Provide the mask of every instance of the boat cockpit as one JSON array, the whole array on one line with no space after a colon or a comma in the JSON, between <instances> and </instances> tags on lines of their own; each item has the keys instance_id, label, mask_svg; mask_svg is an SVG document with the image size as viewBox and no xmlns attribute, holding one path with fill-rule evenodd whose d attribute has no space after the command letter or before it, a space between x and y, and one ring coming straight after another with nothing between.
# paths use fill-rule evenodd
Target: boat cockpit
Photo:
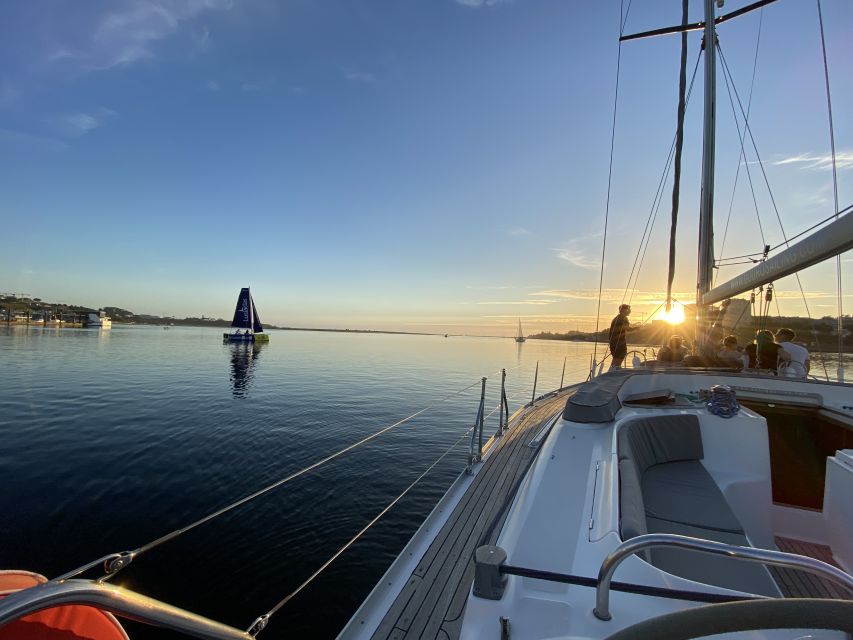
<instances>
[{"instance_id":1,"label":"boat cockpit","mask_svg":"<svg viewBox=\"0 0 853 640\"><path fill-rule=\"evenodd\" d=\"M853 582L845 573L853 570L853 507L846 498L853 493L853 404L845 385L733 372L663 369L617 371L592 379L571 396L560 419L554 425L512 503L494 550L478 558L475 584L467 604L461 638L493 638L494 620L506 619L514 631L512 637L604 637L648 619L696 607L704 593L707 603L741 599L799 597L851 599ZM497 574L486 569L489 562L498 564ZM491 598L483 586L491 578ZM793 637L771 633L755 637Z\"/></svg>"}]
</instances>

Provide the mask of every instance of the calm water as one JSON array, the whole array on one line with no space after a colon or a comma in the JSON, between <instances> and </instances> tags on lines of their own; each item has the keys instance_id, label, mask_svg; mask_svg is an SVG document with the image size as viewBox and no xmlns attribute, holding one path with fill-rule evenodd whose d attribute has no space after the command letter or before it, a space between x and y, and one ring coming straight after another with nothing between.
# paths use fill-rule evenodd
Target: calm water
<instances>
[{"instance_id":1,"label":"calm water","mask_svg":"<svg viewBox=\"0 0 853 640\"><path fill-rule=\"evenodd\" d=\"M529 401L537 359L541 392L558 387L565 356L567 384L586 376L591 344L529 341L521 345L506 339L273 331L270 344L259 347L222 345L220 329L115 326L112 330L0 328L0 487L0 568L28 568L52 577L110 552L134 548L237 499L425 407L437 406L376 440L275 491L140 557L115 582L242 628L302 582L467 430L478 408L479 384L459 395L452 394L487 375L487 411L496 406L501 367L506 368L510 411ZM465 464L467 441L441 463L352 548L275 616L261 637L334 637ZM497 413L486 422L489 434L497 428ZM132 637L152 635L132 626Z\"/></svg>"}]
</instances>

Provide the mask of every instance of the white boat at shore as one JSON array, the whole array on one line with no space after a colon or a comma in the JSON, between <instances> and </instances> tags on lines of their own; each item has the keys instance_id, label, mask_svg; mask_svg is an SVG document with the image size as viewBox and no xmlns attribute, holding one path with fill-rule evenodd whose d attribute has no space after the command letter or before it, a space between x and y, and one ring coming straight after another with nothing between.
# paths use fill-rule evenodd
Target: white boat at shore
<instances>
[{"instance_id":1,"label":"white boat at shore","mask_svg":"<svg viewBox=\"0 0 853 640\"><path fill-rule=\"evenodd\" d=\"M112 325L112 319L102 310L95 312L89 312L86 317L85 326L89 327L105 329L110 329Z\"/></svg>"}]
</instances>

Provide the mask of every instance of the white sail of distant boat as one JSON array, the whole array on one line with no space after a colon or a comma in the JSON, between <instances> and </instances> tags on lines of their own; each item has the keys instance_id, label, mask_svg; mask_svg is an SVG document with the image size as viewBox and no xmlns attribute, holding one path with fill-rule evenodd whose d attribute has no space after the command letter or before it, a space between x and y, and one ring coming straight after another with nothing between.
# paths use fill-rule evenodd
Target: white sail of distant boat
<instances>
[{"instance_id":1,"label":"white sail of distant boat","mask_svg":"<svg viewBox=\"0 0 853 640\"><path fill-rule=\"evenodd\" d=\"M525 342L526 339L522 331L521 323L519 317L518 324L518 329L517 334L515 340L518 344L519 343Z\"/></svg>"}]
</instances>

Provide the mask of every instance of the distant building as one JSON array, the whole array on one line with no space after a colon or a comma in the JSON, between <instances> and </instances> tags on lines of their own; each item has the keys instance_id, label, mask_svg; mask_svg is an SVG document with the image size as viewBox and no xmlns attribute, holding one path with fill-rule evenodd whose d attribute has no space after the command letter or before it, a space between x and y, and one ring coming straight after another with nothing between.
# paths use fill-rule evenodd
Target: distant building
<instances>
[{"instance_id":1,"label":"distant building","mask_svg":"<svg viewBox=\"0 0 853 640\"><path fill-rule=\"evenodd\" d=\"M746 299L733 298L723 318L722 324L725 329L733 329L735 325L742 326L746 325L750 327L752 319L750 301Z\"/></svg>"}]
</instances>

